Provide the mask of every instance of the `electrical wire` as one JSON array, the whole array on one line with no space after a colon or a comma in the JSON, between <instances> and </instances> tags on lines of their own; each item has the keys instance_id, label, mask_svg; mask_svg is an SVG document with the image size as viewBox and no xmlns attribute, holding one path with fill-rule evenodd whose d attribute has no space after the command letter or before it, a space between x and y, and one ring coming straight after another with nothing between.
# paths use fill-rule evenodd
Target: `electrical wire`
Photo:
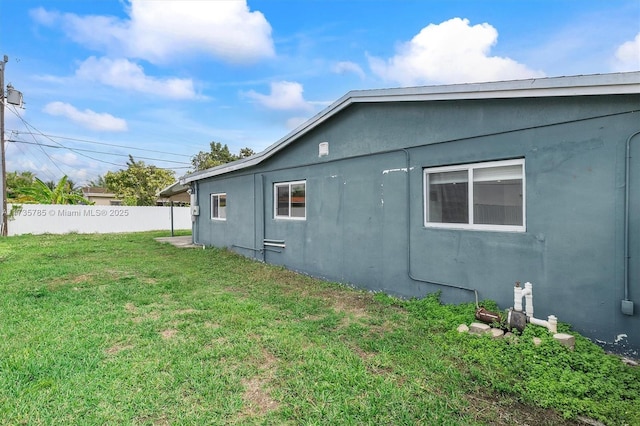
<instances>
[{"instance_id":1,"label":"electrical wire","mask_svg":"<svg viewBox=\"0 0 640 426\"><path fill-rule=\"evenodd\" d=\"M189 155L158 151L99 142L53 135L49 135L44 133L28 122L20 115L15 106L11 106L9 109L24 125L27 131L23 132L15 130L11 133L16 135L23 134L28 134L33 138L34 142L12 139L7 141L16 144L16 148L21 144L38 146L43 153L63 175L70 175L66 173L57 165L61 163L68 167L73 167L61 161L56 161L48 155L44 148L62 149L66 149L78 155L98 162L115 166L122 168L127 168L128 164L120 164L93 157L83 153L86 152L104 155L125 156L130 157L130 154L117 154L101 151L68 147L52 138L57 137L61 139L74 141L129 149L191 158ZM171 171L175 173L181 170L187 170L192 168L191 163L172 160L167 160L148 157L135 157L142 159L153 161L164 162L176 164L181 164L184 166L162 167L155 166L159 169ZM43 137L56 145L42 144L37 137ZM49 174L49 170L42 170Z\"/></svg>"},{"instance_id":2,"label":"electrical wire","mask_svg":"<svg viewBox=\"0 0 640 426\"><path fill-rule=\"evenodd\" d=\"M53 139L54 136L45 134L22 118L16 111L12 111L23 123L27 129L32 128L36 133L31 131L25 132L14 131L15 134L25 133L31 135L35 142L16 140L9 140L9 142L37 145L41 148L45 147L57 149L65 149L92 160L120 167L128 167L125 165L111 162L92 157L81 152L86 152L118 156L129 156L129 154L118 154L101 151L90 150L86 149L68 147ZM158 167L167 170L191 169L191 163L172 160L168 160L148 157L136 157L136 158L154 161L165 162L185 165L168 168ZM41 136L58 145L48 145L37 141L36 136ZM161 151L146 150L141 148L135 148L124 146L120 146L126 148L158 153L164 153ZM114 144L107 144L95 142L91 142L84 140L77 140L82 142L102 144L109 146L118 146ZM184 154L166 153L172 155L178 155L191 158ZM63 139L74 140L74 138L68 138L62 137ZM45 152L48 158L55 163ZM63 174L65 173L60 169Z\"/></svg>"},{"instance_id":3,"label":"electrical wire","mask_svg":"<svg viewBox=\"0 0 640 426\"><path fill-rule=\"evenodd\" d=\"M53 138L66 140L79 142L83 143L101 145L140 151L178 156L182 157L191 158L191 155L175 153L163 151L132 147L128 146L94 141L86 139L74 138L62 136L46 134L42 134L40 135L49 138ZM13 130L12 133L19 135L22 133L31 134L30 132L22 132L17 130Z\"/></svg>"},{"instance_id":4,"label":"electrical wire","mask_svg":"<svg viewBox=\"0 0 640 426\"><path fill-rule=\"evenodd\" d=\"M40 148L43 153L51 162L56 168L61 173L64 175L67 175L59 166L57 162L52 159L44 149L44 148L40 146ZM16 107L12 105L9 105L9 109L13 114L17 116L20 121L26 126L28 126L28 124L18 112ZM32 136L36 142L38 142L37 141L34 135L32 135Z\"/></svg>"},{"instance_id":5,"label":"electrical wire","mask_svg":"<svg viewBox=\"0 0 640 426\"><path fill-rule=\"evenodd\" d=\"M37 142L32 142L20 140L10 139L7 142L20 143L34 145L38 145L42 147L45 147L57 149L66 149L70 150L74 152L87 152L107 155L118 156L124 156L128 158L129 154L124 154L112 153L103 151L99 151L77 148L71 148L64 146L58 146L45 144ZM156 161L172 163L185 165L189 165L190 163L178 161L153 158L147 157L142 157L138 156L135 158Z\"/></svg>"},{"instance_id":6,"label":"electrical wire","mask_svg":"<svg viewBox=\"0 0 640 426\"><path fill-rule=\"evenodd\" d=\"M52 139L47 137L39 130L34 126L27 122L17 111L15 107L8 109L19 118L26 128L32 128L39 135L44 137L52 142L73 152L75 152L74 149L65 147L58 142ZM107 164L123 167L122 164L113 163L108 161L98 159L82 153L77 154L92 160ZM41 148L45 154L56 166L61 173L67 174L60 170L55 161L47 154L42 147ZM36 134L30 133L37 145L40 145L35 136Z\"/></svg>"},{"instance_id":7,"label":"electrical wire","mask_svg":"<svg viewBox=\"0 0 640 426\"><path fill-rule=\"evenodd\" d=\"M26 151L21 145L15 145L18 150L26 157L30 157L32 159L29 161L34 161L34 165L42 162L37 156L32 153L32 150L27 149ZM48 176L50 180L54 180L55 179L55 175L51 172L49 168L44 168L46 169L40 169L39 171L40 173L44 173ZM5 142L9 142L8 140Z\"/></svg>"}]
</instances>

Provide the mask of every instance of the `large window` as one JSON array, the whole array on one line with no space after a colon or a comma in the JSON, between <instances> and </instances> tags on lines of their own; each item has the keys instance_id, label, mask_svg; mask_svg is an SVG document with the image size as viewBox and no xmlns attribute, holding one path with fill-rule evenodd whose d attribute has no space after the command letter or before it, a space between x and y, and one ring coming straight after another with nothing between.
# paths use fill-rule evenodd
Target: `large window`
<instances>
[{"instance_id":1,"label":"large window","mask_svg":"<svg viewBox=\"0 0 640 426\"><path fill-rule=\"evenodd\" d=\"M512 231L525 231L524 159L512 160L430 168L424 169L425 207L425 226L430 227L459 228Z\"/></svg>"},{"instance_id":2,"label":"large window","mask_svg":"<svg viewBox=\"0 0 640 426\"><path fill-rule=\"evenodd\" d=\"M216 194L211 194L211 219L216 220L226 220L226 193L220 193Z\"/></svg>"},{"instance_id":3,"label":"large window","mask_svg":"<svg viewBox=\"0 0 640 426\"><path fill-rule=\"evenodd\" d=\"M295 219L301 220L306 218L306 181L296 181L292 182L278 183L274 184L274 218Z\"/></svg>"}]
</instances>

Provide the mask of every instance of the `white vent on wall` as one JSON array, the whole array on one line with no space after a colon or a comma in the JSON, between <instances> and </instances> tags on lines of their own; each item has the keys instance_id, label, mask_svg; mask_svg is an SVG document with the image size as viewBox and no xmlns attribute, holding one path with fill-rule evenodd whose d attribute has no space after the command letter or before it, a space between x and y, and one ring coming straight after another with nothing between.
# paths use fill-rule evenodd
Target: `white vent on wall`
<instances>
[{"instance_id":1,"label":"white vent on wall","mask_svg":"<svg viewBox=\"0 0 640 426\"><path fill-rule=\"evenodd\" d=\"M319 157L321 157L329 155L329 143L327 142L321 142L318 147L319 149Z\"/></svg>"}]
</instances>

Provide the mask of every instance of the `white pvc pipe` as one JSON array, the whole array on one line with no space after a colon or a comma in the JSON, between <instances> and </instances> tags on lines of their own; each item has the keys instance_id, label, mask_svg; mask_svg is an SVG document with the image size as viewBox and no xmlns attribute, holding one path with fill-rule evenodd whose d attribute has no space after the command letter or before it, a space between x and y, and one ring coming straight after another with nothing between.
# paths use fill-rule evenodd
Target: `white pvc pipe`
<instances>
[{"instance_id":1,"label":"white pvc pipe","mask_svg":"<svg viewBox=\"0 0 640 426\"><path fill-rule=\"evenodd\" d=\"M554 315L550 315L548 320L542 320L532 317L528 318L528 321L532 324L540 326L542 326L548 329L550 333L556 334L557 332L557 319Z\"/></svg>"},{"instance_id":2,"label":"white pvc pipe","mask_svg":"<svg viewBox=\"0 0 640 426\"><path fill-rule=\"evenodd\" d=\"M530 282L526 282L523 290L522 293L525 297L526 303L526 309L525 307L527 317L533 317L534 311L533 302L532 285Z\"/></svg>"},{"instance_id":3,"label":"white pvc pipe","mask_svg":"<svg viewBox=\"0 0 640 426\"><path fill-rule=\"evenodd\" d=\"M514 310L520 312L522 312L522 288L518 285L517 284L514 288Z\"/></svg>"},{"instance_id":4,"label":"white pvc pipe","mask_svg":"<svg viewBox=\"0 0 640 426\"><path fill-rule=\"evenodd\" d=\"M547 328L553 334L557 333L557 317L553 315L549 315L547 320L543 320L533 317L534 312L533 303L533 296L532 285L530 282L526 282L523 289L517 284L514 288L514 311L523 312L522 300L524 296L525 300L525 313L527 318L527 322Z\"/></svg>"}]
</instances>

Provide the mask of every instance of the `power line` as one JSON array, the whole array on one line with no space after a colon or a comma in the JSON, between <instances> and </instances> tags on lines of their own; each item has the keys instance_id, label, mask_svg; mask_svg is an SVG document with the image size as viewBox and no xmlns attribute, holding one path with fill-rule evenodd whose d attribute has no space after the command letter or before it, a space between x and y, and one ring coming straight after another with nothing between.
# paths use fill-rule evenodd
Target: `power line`
<instances>
[{"instance_id":1,"label":"power line","mask_svg":"<svg viewBox=\"0 0 640 426\"><path fill-rule=\"evenodd\" d=\"M25 120L15 109L11 112L18 117L28 131L24 132L15 131L15 133L25 133L31 136L35 142L13 140L12 142L33 145L37 145L47 157L63 175L68 175L58 167L57 163L48 155L44 149L46 147L57 149L66 149L81 156L101 163L112 165L123 168L127 168L127 165L119 164L95 158L77 151L81 151L111 155L123 155L121 154L116 154L68 147L53 139L51 135L45 134ZM145 157L137 157L155 161L168 162L180 164L184 164L184 166L175 166L170 168L164 167L157 167L160 169L175 171L179 169L191 169L191 163L149 158ZM56 145L45 145L38 141L36 136L41 136L49 140ZM134 149L152 152L161 153L161 151L143 150L145 149L122 146L123 148ZM187 155L171 153L166 153L170 155L178 155L188 157ZM81 142L102 144L104 143L91 142L79 140ZM73 138L66 138L66 139L73 140ZM71 167L67 164L64 165ZM34 130L32 132L30 128ZM64 139L64 137L59 138Z\"/></svg>"},{"instance_id":2,"label":"power line","mask_svg":"<svg viewBox=\"0 0 640 426\"><path fill-rule=\"evenodd\" d=\"M48 139L52 142L73 152L74 152L74 149L68 148L56 141L46 136L34 126L28 123L21 115L16 112L18 111L12 111L22 122L27 128L31 128L36 131L38 135L40 135ZM77 153L82 156L90 159L96 161L120 167L123 167L123 165L114 163L107 161L102 160L86 155L87 154ZM28 133L32 136L36 144L40 145L35 136L37 136L32 132ZM57 164L45 153L57 168ZM65 174L63 171L58 168L61 173ZM44 150L41 146L41 148L44 153Z\"/></svg>"},{"instance_id":3,"label":"power line","mask_svg":"<svg viewBox=\"0 0 640 426\"><path fill-rule=\"evenodd\" d=\"M60 146L44 144L37 142L33 142L18 140L10 139L6 142L20 143L34 145L38 145L42 147L45 147L57 149L67 149L76 152L76 151L85 152L116 156L124 156L128 157L130 154L119 154L107 152L76 148L69 148L65 146ZM146 157L140 157L138 156L135 158L156 161L167 162L177 164L190 165L190 163L178 161L161 159Z\"/></svg>"},{"instance_id":4,"label":"power line","mask_svg":"<svg viewBox=\"0 0 640 426\"><path fill-rule=\"evenodd\" d=\"M181 154L163 151L153 150L141 148L132 147L124 145L113 144L109 143L93 141L85 139L67 137L63 136L39 133L39 135L46 137L50 139L54 138L85 143L92 144L102 145L141 151L163 154L178 156L189 158L191 158L191 155ZM30 134L32 133L26 132L15 131L11 131L17 135L24 133Z\"/></svg>"},{"instance_id":5,"label":"power line","mask_svg":"<svg viewBox=\"0 0 640 426\"><path fill-rule=\"evenodd\" d=\"M43 153L53 164L58 170L58 171L64 175L68 174L64 172L58 165L48 154L40 145L40 148ZM13 109L10 108L9 110L20 119L25 126L28 126L28 123L23 118L17 111L17 109L14 105ZM32 134L33 139L37 142L35 135Z\"/></svg>"}]
</instances>

